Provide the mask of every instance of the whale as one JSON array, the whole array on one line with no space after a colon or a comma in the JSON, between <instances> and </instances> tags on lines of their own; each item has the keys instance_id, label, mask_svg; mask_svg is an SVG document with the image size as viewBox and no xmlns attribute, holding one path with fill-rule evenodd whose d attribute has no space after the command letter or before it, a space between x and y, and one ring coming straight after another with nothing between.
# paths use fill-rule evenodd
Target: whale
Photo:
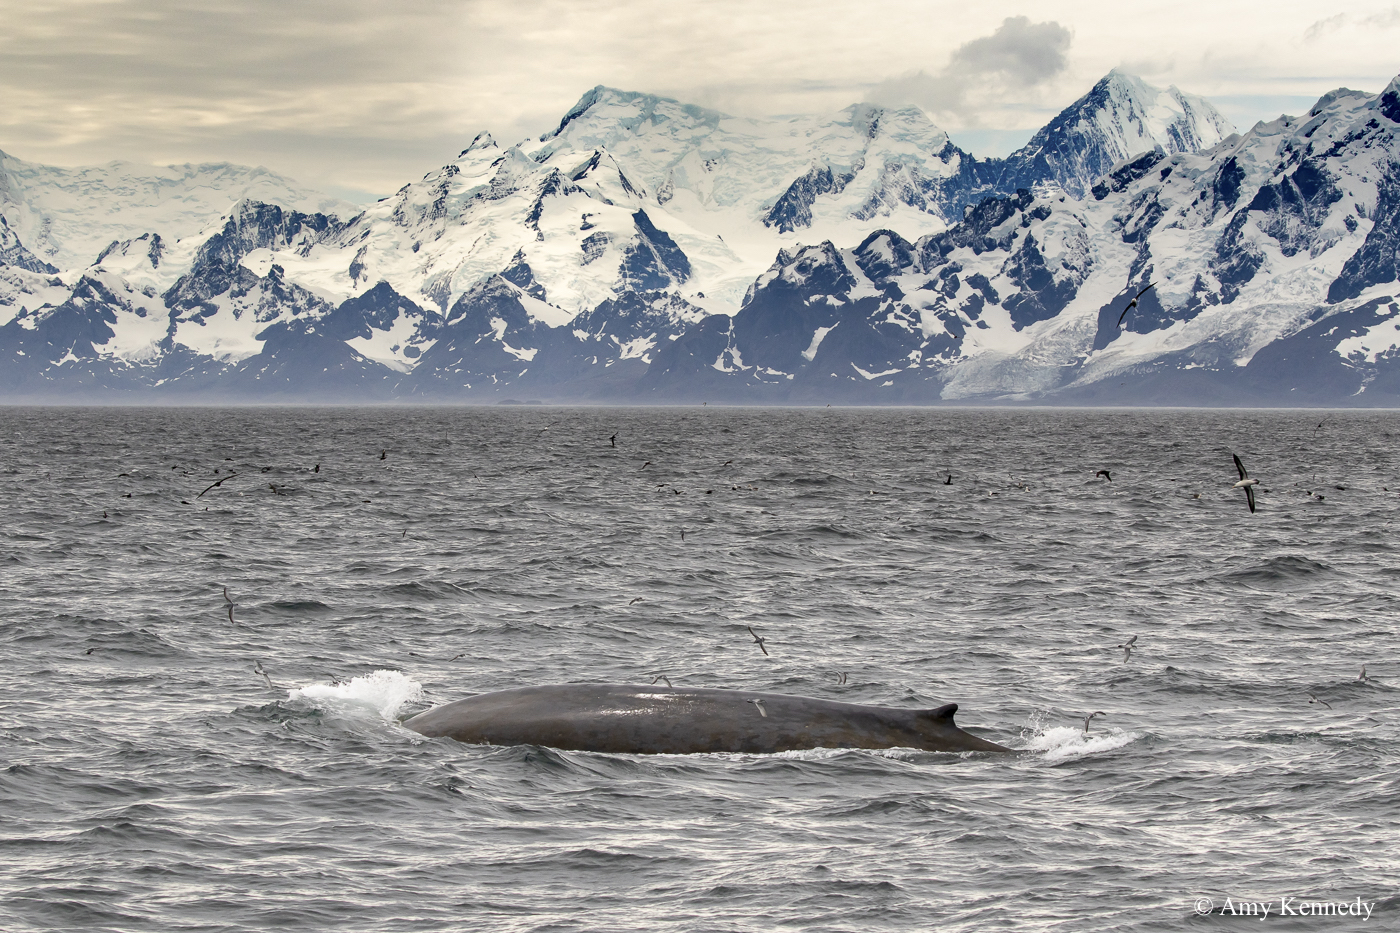
<instances>
[{"instance_id":1,"label":"whale","mask_svg":"<svg viewBox=\"0 0 1400 933\"><path fill-rule=\"evenodd\" d=\"M663 687L607 683L529 686L482 694L440 705L405 720L401 725L426 737L447 737L464 743L501 746L532 745L579 751L632 754L767 753L820 748L878 749L900 747L939 752L1011 752L1008 748L966 732L955 724L956 702L926 710L870 706L795 695L709 688Z\"/></svg>"}]
</instances>

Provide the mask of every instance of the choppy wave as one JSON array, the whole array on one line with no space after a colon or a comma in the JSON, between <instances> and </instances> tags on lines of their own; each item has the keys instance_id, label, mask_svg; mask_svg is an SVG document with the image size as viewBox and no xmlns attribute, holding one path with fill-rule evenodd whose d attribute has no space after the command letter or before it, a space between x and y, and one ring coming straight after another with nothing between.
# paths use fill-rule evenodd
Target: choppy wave
<instances>
[{"instance_id":1,"label":"choppy wave","mask_svg":"<svg viewBox=\"0 0 1400 933\"><path fill-rule=\"evenodd\" d=\"M946 410L556 409L0 409L6 527L1 533L0 871L5 933L76 929L265 931L786 930L940 931L1109 929L1142 933L1186 925L1195 898L1318 891L1337 882L1394 914L1392 866L1383 858L1400 815L1396 569L1400 562L1400 489L1400 415L1279 413ZM858 704L927 708L956 701L959 724L1017 750L1013 755L822 749L773 755L617 755L414 740L394 723L423 704L539 682L648 682L660 672L678 684L801 694ZM1236 490L1231 449L1272 489L1252 516ZM1348 475L1349 490L1318 503L1282 493L1324 475ZM284 496L254 481L205 490L218 470L264 475L298 491Z\"/></svg>"}]
</instances>

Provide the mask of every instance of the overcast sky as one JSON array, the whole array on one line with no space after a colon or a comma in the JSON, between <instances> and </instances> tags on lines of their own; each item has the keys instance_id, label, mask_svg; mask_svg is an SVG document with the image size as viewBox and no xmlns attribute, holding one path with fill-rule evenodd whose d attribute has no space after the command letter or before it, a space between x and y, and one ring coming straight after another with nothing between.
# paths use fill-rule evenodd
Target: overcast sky
<instances>
[{"instance_id":1,"label":"overcast sky","mask_svg":"<svg viewBox=\"0 0 1400 933\"><path fill-rule=\"evenodd\" d=\"M834 111L860 100L920 104L959 142L979 154L1003 154L1115 67L1207 97L1243 129L1258 119L1302 111L1321 94L1340 85L1377 92L1400 70L1400 7L1387 3L1200 0L1148 3L1096 0L1040 0L1034 3L891 0L111 0L8 0L0 7L0 149L27 160L72 165L122 159L163 164L225 160L265 166L341 195L381 196L452 158L479 130L490 130L503 144L550 129L585 90L597 84L656 93L742 115Z\"/></svg>"}]
</instances>

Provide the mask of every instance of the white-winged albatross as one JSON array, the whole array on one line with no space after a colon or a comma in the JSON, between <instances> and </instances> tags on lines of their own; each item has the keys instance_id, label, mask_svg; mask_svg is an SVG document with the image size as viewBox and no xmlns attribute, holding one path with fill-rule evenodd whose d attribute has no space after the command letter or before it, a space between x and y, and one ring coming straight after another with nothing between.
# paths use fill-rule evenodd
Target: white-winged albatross
<instances>
[{"instance_id":1,"label":"white-winged albatross","mask_svg":"<svg viewBox=\"0 0 1400 933\"><path fill-rule=\"evenodd\" d=\"M1241 479L1231 488L1243 488L1246 493L1249 509L1253 514L1256 509L1255 498L1253 487L1258 485L1259 480L1250 478L1238 455L1231 453Z\"/></svg>"}]
</instances>

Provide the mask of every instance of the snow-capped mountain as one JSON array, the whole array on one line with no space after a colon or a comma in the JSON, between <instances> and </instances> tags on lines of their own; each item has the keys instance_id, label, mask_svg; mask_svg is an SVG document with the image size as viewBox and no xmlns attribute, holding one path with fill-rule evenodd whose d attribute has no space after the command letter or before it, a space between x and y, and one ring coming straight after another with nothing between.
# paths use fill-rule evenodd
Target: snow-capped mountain
<instances>
[{"instance_id":1,"label":"snow-capped mountain","mask_svg":"<svg viewBox=\"0 0 1400 933\"><path fill-rule=\"evenodd\" d=\"M341 215L246 200L174 245L153 230L112 237L93 266L57 275L16 229L0 228L0 307L0 382L11 397L62 390L305 399L394 398L928 402L991 399L1299 404L1400 399L1392 365L1400 350L1400 307L1394 300L1400 237L1400 93L1331 92L1304 118L1283 117L1237 136L1204 100L1112 73L1007 160L977 160L957 149L921 112L856 106L824 118L739 119L658 97L594 88L542 138L506 148L482 133L455 160L360 213ZM1129 298L1153 284L1118 326Z\"/></svg>"},{"instance_id":2,"label":"snow-capped mountain","mask_svg":"<svg viewBox=\"0 0 1400 933\"><path fill-rule=\"evenodd\" d=\"M45 262L64 270L86 268L112 243L147 235L160 235L167 250L213 224L239 200L251 199L299 210L353 216L357 206L319 194L269 170L221 163L159 167L116 162L100 166L65 168L31 163L0 152L0 214L28 249Z\"/></svg>"},{"instance_id":3,"label":"snow-capped mountain","mask_svg":"<svg viewBox=\"0 0 1400 933\"><path fill-rule=\"evenodd\" d=\"M373 207L342 233L286 266L289 277L340 301L382 280L421 305L446 311L458 298L493 274L502 274L548 305L531 313L552 326L637 288L668 288L711 312L732 313L777 250L819 241L854 242L885 226L915 237L940 231L984 196L1051 181L1072 186L1095 166L1161 145L1171 151L1216 142L1228 125L1205 101L1147 87L1137 79L1113 73L1058 119L1059 156L1043 140L1009 160L978 160L961 150L917 108L890 109L861 104L831 115L760 119L738 118L660 97L600 87L592 89L540 140L502 149L488 133L477 137L455 160ZM1085 154L1069 160L1075 145Z\"/></svg>"},{"instance_id":4,"label":"snow-capped mountain","mask_svg":"<svg viewBox=\"0 0 1400 933\"><path fill-rule=\"evenodd\" d=\"M781 246L796 246L815 232L855 238L895 219L921 232L945 227L944 204L909 179L934 178L947 187L974 163L919 111L887 111L862 105L832 116L768 121L741 120L658 97L595 87L542 143L503 148L486 133L476 139L452 162L373 207L339 236L287 267L288 274L342 300L381 280L420 303L446 311L459 297L494 274L503 274L550 307L534 306L533 316L554 326L632 290L667 288L712 311L735 312L749 283Z\"/></svg>"},{"instance_id":5,"label":"snow-capped mountain","mask_svg":"<svg viewBox=\"0 0 1400 933\"><path fill-rule=\"evenodd\" d=\"M1080 199L1086 195L1094 182L1116 164L1132 156L1158 148L1167 153L1194 152L1213 147L1235 131L1233 125L1203 98L1183 93L1174 86L1164 90L1153 87L1134 76L1115 71L1099 81L1090 92L1060 113L1024 146L1005 160L995 181L999 193L1010 195L1021 189L1034 190L1049 183Z\"/></svg>"},{"instance_id":6,"label":"snow-capped mountain","mask_svg":"<svg viewBox=\"0 0 1400 933\"><path fill-rule=\"evenodd\" d=\"M780 255L736 316L682 336L647 377L659 394L699 390L724 398L909 400L999 398L1218 403L1312 403L1368 396L1396 402L1400 334L1395 261L1400 247L1400 84L1400 78L1378 96L1342 90L1324 96L1304 118L1282 117L1199 153L1149 152L1121 163L1092 186L1089 198L1037 197L1028 191L982 201L954 228L910 242L893 231L878 232L851 249L827 243ZM1154 285L1124 317L1130 299L1150 283Z\"/></svg>"}]
</instances>

